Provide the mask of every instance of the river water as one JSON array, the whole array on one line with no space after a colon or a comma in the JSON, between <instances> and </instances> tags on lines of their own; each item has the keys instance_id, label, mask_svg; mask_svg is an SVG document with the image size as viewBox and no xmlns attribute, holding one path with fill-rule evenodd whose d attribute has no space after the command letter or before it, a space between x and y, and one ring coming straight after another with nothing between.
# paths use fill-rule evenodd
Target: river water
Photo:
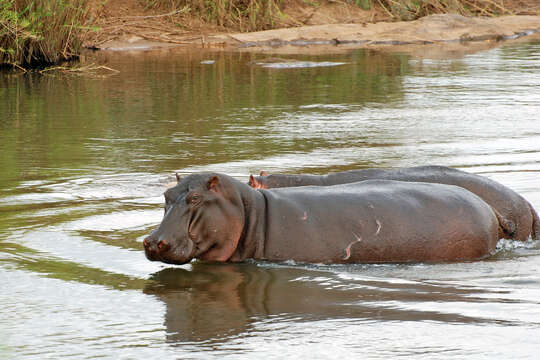
<instances>
[{"instance_id":1,"label":"river water","mask_svg":"<svg viewBox=\"0 0 540 360\"><path fill-rule=\"evenodd\" d=\"M392 167L434 164L451 166L490 177L519 192L540 210L540 41L506 45L455 59L422 59L370 50L352 50L323 55L272 55L256 53L171 50L154 52L100 52L89 59L120 71L99 76L77 76L58 73L0 73L0 190L0 359L83 359L96 358L155 359L352 358L471 359L535 358L540 348L540 246L536 243L500 242L500 251L489 260L467 263L327 266L280 263L211 264L198 262L176 267L145 260L141 240L162 220L163 191L177 172L183 174L208 170L224 172L243 180L258 171L320 173L370 167Z\"/></svg>"}]
</instances>

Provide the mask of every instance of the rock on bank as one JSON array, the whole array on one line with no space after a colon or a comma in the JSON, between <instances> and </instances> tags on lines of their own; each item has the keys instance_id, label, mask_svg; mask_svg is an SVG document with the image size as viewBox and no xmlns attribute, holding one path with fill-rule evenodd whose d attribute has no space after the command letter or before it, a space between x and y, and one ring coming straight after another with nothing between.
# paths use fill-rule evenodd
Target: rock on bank
<instances>
[{"instance_id":1,"label":"rock on bank","mask_svg":"<svg viewBox=\"0 0 540 360\"><path fill-rule=\"evenodd\" d=\"M262 47L286 45L331 44L384 45L417 44L425 44L493 40L497 41L513 39L540 32L540 16L508 16L493 18L470 18L459 15L446 14L442 15L430 15L414 21L402 22L381 22L373 24L338 24L320 25L262 31L258 32L220 35L208 39L209 42L223 43L243 47Z\"/></svg>"}]
</instances>

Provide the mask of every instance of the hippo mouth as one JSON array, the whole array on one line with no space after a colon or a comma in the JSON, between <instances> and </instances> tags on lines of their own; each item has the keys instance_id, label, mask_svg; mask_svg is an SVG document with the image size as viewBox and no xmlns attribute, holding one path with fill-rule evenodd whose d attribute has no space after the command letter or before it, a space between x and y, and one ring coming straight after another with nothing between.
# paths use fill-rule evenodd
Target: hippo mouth
<instances>
[{"instance_id":1,"label":"hippo mouth","mask_svg":"<svg viewBox=\"0 0 540 360\"><path fill-rule=\"evenodd\" d=\"M180 265L188 263L195 257L196 247L191 239L187 239L183 246L179 246L168 250L162 253L145 250L145 254L148 260L153 261L158 261L163 262L169 264Z\"/></svg>"},{"instance_id":2,"label":"hippo mouth","mask_svg":"<svg viewBox=\"0 0 540 360\"><path fill-rule=\"evenodd\" d=\"M175 248L167 258L162 261L166 263L181 265L190 262L195 256L196 247L194 242L190 239L188 239L183 246Z\"/></svg>"}]
</instances>

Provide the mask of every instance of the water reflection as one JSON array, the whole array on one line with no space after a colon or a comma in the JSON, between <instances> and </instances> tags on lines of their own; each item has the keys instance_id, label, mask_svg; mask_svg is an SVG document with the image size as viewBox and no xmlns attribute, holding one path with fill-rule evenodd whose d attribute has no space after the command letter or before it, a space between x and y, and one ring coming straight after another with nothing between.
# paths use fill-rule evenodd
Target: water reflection
<instances>
[{"instance_id":1,"label":"water reflection","mask_svg":"<svg viewBox=\"0 0 540 360\"><path fill-rule=\"evenodd\" d=\"M163 270L167 265L146 261L140 243L163 217L163 192L174 172L223 171L245 182L250 172L323 173L357 168L409 166L432 163L453 166L493 178L519 192L540 210L540 127L537 77L533 76L540 63L540 44L532 43L470 55L457 60L429 60L365 50L328 54L273 55L249 53L163 51L156 53L99 53L96 60L122 72L105 78L54 76L0 74L0 168L0 277L7 290L0 294L0 332L11 353L28 359L117 357L206 358L296 358L308 353L315 358L348 358L353 353L381 359L399 355L430 358L447 356L516 358L525 357L538 347L539 247L516 247L509 243L490 261L430 266L307 267L259 263L223 265L199 263ZM266 68L253 64L274 61L278 63L345 63L336 67Z\"/></svg>"},{"instance_id":2,"label":"water reflection","mask_svg":"<svg viewBox=\"0 0 540 360\"><path fill-rule=\"evenodd\" d=\"M143 293L157 296L166 305L165 320L168 341L181 343L188 342L225 342L240 335L247 335L261 318L270 318L281 323L353 318L359 322L386 321L431 321L445 323L478 324L501 324L512 325L513 321L470 316L455 312L411 309L411 304L450 303L480 303L495 302L512 303L518 300L496 299L505 292L473 287L461 287L448 284L433 284L407 280L370 278L360 279L343 278L335 272L284 266L271 266L252 264L215 264L195 262L190 270L178 268L168 268L154 274Z\"/></svg>"},{"instance_id":3,"label":"water reflection","mask_svg":"<svg viewBox=\"0 0 540 360\"><path fill-rule=\"evenodd\" d=\"M265 55L255 54L187 52L177 49L141 54L98 53L94 60L122 70L121 74L102 79L66 76L43 76L33 73L17 76L0 76L0 97L10 100L2 104L3 116L0 120L3 156L0 163L5 171L0 174L0 182L15 181L22 176L41 179L46 174L56 176L67 168L77 174L115 170L157 172L185 167L194 164L208 164L253 158L298 150L312 150L327 144L324 139L308 143L264 136L266 124L272 118L286 116L299 105L309 104L395 102L403 99L401 75L407 72L408 65L406 56L385 55L370 51L358 51L348 54L328 55L330 63L347 63L336 67L301 68L290 71L262 68L251 64L268 59ZM299 56L298 63L320 62L318 56ZM201 64L201 60L213 60L214 65Z\"/></svg>"}]
</instances>

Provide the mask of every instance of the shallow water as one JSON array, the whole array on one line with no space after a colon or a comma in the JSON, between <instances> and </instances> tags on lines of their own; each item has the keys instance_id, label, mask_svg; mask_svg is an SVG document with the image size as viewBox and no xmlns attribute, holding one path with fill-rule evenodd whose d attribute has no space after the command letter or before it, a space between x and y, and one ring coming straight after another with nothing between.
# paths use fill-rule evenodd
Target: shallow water
<instances>
[{"instance_id":1,"label":"shallow water","mask_svg":"<svg viewBox=\"0 0 540 360\"><path fill-rule=\"evenodd\" d=\"M320 173L367 167L390 167L436 164L451 166L487 176L515 189L540 210L540 42L506 46L451 60L417 59L360 49L340 54L275 56L260 54L171 50L161 52L93 54L89 58L121 71L104 77L0 73L0 96L3 115L0 120L0 190L0 358L28 359L147 358L183 359L190 358L343 358L533 358L540 349L540 246L535 243L500 242L500 252L486 261L450 264L372 265L325 266L284 263L207 264L198 262L174 267L145 260L141 240L160 222L163 212L162 193L177 171L182 174L207 170L225 172L246 181L250 172Z\"/></svg>"}]
</instances>

